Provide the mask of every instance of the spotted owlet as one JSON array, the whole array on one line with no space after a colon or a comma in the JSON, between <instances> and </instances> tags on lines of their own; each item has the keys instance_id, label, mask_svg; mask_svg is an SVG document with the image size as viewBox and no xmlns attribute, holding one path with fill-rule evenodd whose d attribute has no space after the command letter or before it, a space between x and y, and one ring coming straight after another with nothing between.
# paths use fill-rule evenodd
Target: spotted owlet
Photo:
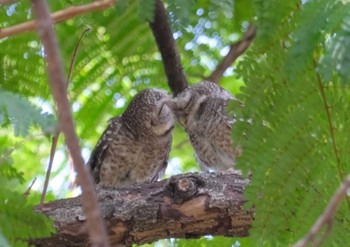
<instances>
[{"instance_id":1,"label":"spotted owlet","mask_svg":"<svg viewBox=\"0 0 350 247\"><path fill-rule=\"evenodd\" d=\"M178 94L176 98L171 101L173 105L171 107L174 111L177 118L180 123L184 128L195 151L195 158L201 169L205 171L214 170L226 170L233 167L235 163L235 157L240 154L240 150L233 147L233 142L231 136L231 131L234 120L228 117L225 109L229 100L236 100L234 96L214 83L206 81L187 87L185 90Z\"/></svg>"},{"instance_id":2,"label":"spotted owlet","mask_svg":"<svg viewBox=\"0 0 350 247\"><path fill-rule=\"evenodd\" d=\"M174 125L173 113L164 102L170 97L164 90L154 89L146 89L136 95L122 115L115 117L111 119L107 128L99 140L94 149L88 162L94 179L96 183L102 186L113 187L127 187L138 183L155 181L163 175L166 168L172 140L172 132Z\"/></svg>"}]
</instances>

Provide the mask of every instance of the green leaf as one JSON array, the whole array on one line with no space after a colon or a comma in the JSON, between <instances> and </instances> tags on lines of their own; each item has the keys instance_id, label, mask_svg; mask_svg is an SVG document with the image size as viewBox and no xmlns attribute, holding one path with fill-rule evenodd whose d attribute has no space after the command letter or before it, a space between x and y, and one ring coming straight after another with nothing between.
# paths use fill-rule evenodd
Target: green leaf
<instances>
[{"instance_id":1,"label":"green leaf","mask_svg":"<svg viewBox=\"0 0 350 247\"><path fill-rule=\"evenodd\" d=\"M17 94L12 93L4 91L0 91L0 123L4 124L8 122L13 126L16 136L20 135L24 136L28 135L30 126L33 124L38 124L44 130L53 129L54 125L53 116L48 114L41 114L41 110L37 107L24 98Z\"/></svg>"},{"instance_id":2,"label":"green leaf","mask_svg":"<svg viewBox=\"0 0 350 247\"><path fill-rule=\"evenodd\" d=\"M330 2L326 0L316 0L305 3L295 23L300 26L293 35L293 43L289 51L285 67L289 75L293 76L301 72L307 65L309 63L313 62L314 58L314 53L318 47L322 47L323 43L319 41L326 35L332 35L334 28L338 26L343 17L347 13L346 8L340 1L336 1ZM343 38L343 33L337 33L337 37L341 34Z\"/></svg>"},{"instance_id":3,"label":"green leaf","mask_svg":"<svg viewBox=\"0 0 350 247\"><path fill-rule=\"evenodd\" d=\"M140 20L152 22L154 20L155 8L155 0L141 0L140 2L139 0L138 11L139 17L142 19Z\"/></svg>"},{"instance_id":4,"label":"green leaf","mask_svg":"<svg viewBox=\"0 0 350 247\"><path fill-rule=\"evenodd\" d=\"M27 240L31 238L48 237L53 231L53 221L48 219L47 217L42 214L35 213L31 204L27 203L25 196L21 193L14 190L18 184L24 182L23 173L18 172L11 164L12 160L10 156L13 150L0 149L3 152L0 157L0 222L6 222L6 224L1 224L0 231L0 246L6 246L6 243L17 246L27 246Z\"/></svg>"},{"instance_id":5,"label":"green leaf","mask_svg":"<svg viewBox=\"0 0 350 247\"><path fill-rule=\"evenodd\" d=\"M126 10L129 4L129 0L121 0L117 1L117 2L115 6L116 10L119 15L123 14Z\"/></svg>"},{"instance_id":6,"label":"green leaf","mask_svg":"<svg viewBox=\"0 0 350 247\"><path fill-rule=\"evenodd\" d=\"M168 10L174 30L182 29L183 27L187 27L189 23L190 17L190 13L192 12L195 1L193 0L169 0L168 3Z\"/></svg>"},{"instance_id":7,"label":"green leaf","mask_svg":"<svg viewBox=\"0 0 350 247\"><path fill-rule=\"evenodd\" d=\"M233 17L234 5L234 1L230 0L220 0L222 1L211 0L210 2L213 7L212 7L213 9L217 8L218 11L222 11L225 17L227 18L231 18Z\"/></svg>"},{"instance_id":8,"label":"green leaf","mask_svg":"<svg viewBox=\"0 0 350 247\"><path fill-rule=\"evenodd\" d=\"M0 190L0 222L6 222L6 224L2 224L1 229L3 234L6 238L12 245L21 246L27 246L27 239L49 237L54 231L53 224L53 220L47 218L45 215L36 213L33 209L33 205L27 204L25 199L23 195L14 191L2 187Z\"/></svg>"},{"instance_id":9,"label":"green leaf","mask_svg":"<svg viewBox=\"0 0 350 247\"><path fill-rule=\"evenodd\" d=\"M299 0L286 1L282 3L278 0L271 0L267 1L263 0L253 0L254 6L256 10L257 22L257 42L262 49L269 49L269 44L277 42L286 34L285 30L284 25L293 25L293 19L294 12L300 3Z\"/></svg>"},{"instance_id":10,"label":"green leaf","mask_svg":"<svg viewBox=\"0 0 350 247\"><path fill-rule=\"evenodd\" d=\"M329 44L328 42L326 52L321 61L320 68L320 72L324 77L325 81L330 81L332 77L332 72L335 71L340 77L343 84L348 84L350 81L350 56L349 52L350 46L350 15L347 15L342 22L341 29L334 38L330 39ZM350 4L348 4L348 11L350 11Z\"/></svg>"},{"instance_id":11,"label":"green leaf","mask_svg":"<svg viewBox=\"0 0 350 247\"><path fill-rule=\"evenodd\" d=\"M259 246L266 243L272 246L290 246L305 235L323 211L335 190L343 180L343 176L350 171L349 161L350 156L345 147L349 144L350 129L344 127L350 123L350 116L344 112L350 112L350 90L346 87L341 87L339 74L331 73L331 83L325 84L318 73L319 63L318 56L323 53L328 36L324 33L333 33L334 37L343 36L337 27L339 17L343 12L335 11L347 7L333 2L328 6L321 5L326 1L309 1L285 22L281 22L279 28L284 31L276 33L279 41L268 39L263 47L259 43L251 49L240 63L236 71L242 78L245 84L239 96L245 103L244 109L235 109L238 120L233 130L234 141L242 146L243 154L238 160L238 168L252 174L253 178L245 193L248 199L247 207L255 206L256 212L250 238ZM349 204L345 201L335 217L332 236L325 241L324 246L333 246L348 239ZM296 15L298 24L292 23ZM291 46L292 38L297 41ZM335 61L333 56L330 61ZM263 27L266 23L260 23Z\"/></svg>"}]
</instances>

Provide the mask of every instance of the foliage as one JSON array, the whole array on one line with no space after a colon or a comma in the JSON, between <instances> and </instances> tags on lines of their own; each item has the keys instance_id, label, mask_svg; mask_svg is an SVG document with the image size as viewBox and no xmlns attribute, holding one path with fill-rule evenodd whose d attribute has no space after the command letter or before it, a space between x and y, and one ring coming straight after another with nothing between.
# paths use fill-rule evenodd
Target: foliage
<instances>
[{"instance_id":1,"label":"foliage","mask_svg":"<svg viewBox=\"0 0 350 247\"><path fill-rule=\"evenodd\" d=\"M245 108L233 106L237 121L233 134L235 142L242 146L243 154L238 161L238 168L254 175L246 194L249 201L247 207L253 205L257 208L254 226L248 239L238 239L240 246L288 246L303 236L324 209L333 193L349 170L350 156L345 148L350 147L349 130L349 96L350 60L348 51L350 47L350 7L347 1L308 0L304 1L248 0L198 1L167 0L166 4L185 72L190 82L194 83L209 75L228 51L228 45L240 39L250 23L255 20L258 30L258 34L253 46L243 57L238 59L238 65L228 69L220 84L245 102ZM86 27L92 30L83 38L68 89L78 134L81 138L84 158L88 158L90 151L104 129L109 118L122 113L128 103L137 92L149 86L168 89L161 59L147 21L153 19L153 0L142 1L132 0L121 0L112 8L76 17L55 26L63 62L67 72L76 43ZM29 204L37 205L50 148L50 141L41 132L56 126L51 115L42 114L43 110L54 112L43 59L43 50L36 34L31 32L0 40L0 147L0 183L4 183L0 190L0 212L1 222L7 221L12 224L0 227L0 246L13 245L15 236L24 238L47 235L51 229L49 223L33 213ZM167 175L198 169L194 161L192 149L182 129L178 125L174 132L173 148ZM67 196L70 192L68 181L70 174L65 146L60 139L50 186L51 199ZM0 8L0 27L7 27L32 19L29 1L18 1ZM341 206L325 246L338 246L349 241L349 202L345 201ZM209 237L191 241L181 240L159 241L155 246L236 246L236 239ZM85 0L54 1L48 1L53 12L67 7L92 2ZM22 195L34 177L38 178L31 195L25 200ZM20 228L23 235L10 229Z\"/></svg>"},{"instance_id":2,"label":"foliage","mask_svg":"<svg viewBox=\"0 0 350 247\"><path fill-rule=\"evenodd\" d=\"M23 183L24 181L23 174L17 171L12 165L12 160L10 156L13 150L4 148L0 148L1 153L0 160L0 220L2 223L0 227L0 246L27 246L26 240L31 238L46 237L50 236L51 232L53 232L53 221L48 219L43 215L36 214L33 209L33 204L29 203L24 195L10 188L16 188L18 183Z\"/></svg>"},{"instance_id":3,"label":"foliage","mask_svg":"<svg viewBox=\"0 0 350 247\"><path fill-rule=\"evenodd\" d=\"M246 83L240 96L245 102L245 107L237 113L237 118L243 120L238 122L234 131L234 138L241 144L244 151L239 160L239 167L245 171L253 173L253 179L246 193L250 205L256 205L256 216L251 236L259 246L267 242L275 246L278 242L288 246L305 235L326 206L331 196L350 170L348 148L350 131L349 127L350 118L347 113L350 109L349 77L350 73L346 49L350 41L348 33L348 19L350 4L339 1L309 1L302 5L296 4L287 5L273 11L282 15L278 18L267 13L264 7L257 3L257 16L264 16L257 22L259 33L254 45L241 62L237 71ZM331 236L326 240L325 246L337 246L349 241L349 217L350 199L343 202L333 224ZM267 40L266 35L271 32L272 25L275 33Z\"/></svg>"},{"instance_id":4,"label":"foliage","mask_svg":"<svg viewBox=\"0 0 350 247\"><path fill-rule=\"evenodd\" d=\"M35 106L27 100L19 95L4 91L0 91L0 125L6 126L7 123L10 123L14 129L15 135L20 135L24 136L28 135L29 127L34 123L38 124L44 131L48 131L50 127L54 126L54 122L52 116L47 114L41 114L41 109Z\"/></svg>"},{"instance_id":5,"label":"foliage","mask_svg":"<svg viewBox=\"0 0 350 247\"><path fill-rule=\"evenodd\" d=\"M146 21L153 21L154 19L155 4L155 0L146 0L144 1L139 1L138 11L140 19Z\"/></svg>"}]
</instances>

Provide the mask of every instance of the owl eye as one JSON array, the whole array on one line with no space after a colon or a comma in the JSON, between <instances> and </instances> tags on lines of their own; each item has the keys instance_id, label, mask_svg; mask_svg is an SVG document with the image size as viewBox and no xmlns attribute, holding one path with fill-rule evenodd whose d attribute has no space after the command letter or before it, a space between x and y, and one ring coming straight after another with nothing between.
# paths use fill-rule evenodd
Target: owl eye
<instances>
[{"instance_id":1,"label":"owl eye","mask_svg":"<svg viewBox=\"0 0 350 247\"><path fill-rule=\"evenodd\" d=\"M186 104L183 109L184 109L185 113L188 114L189 114L190 111L192 107L194 99L194 97L190 97L188 101L187 100Z\"/></svg>"},{"instance_id":2,"label":"owl eye","mask_svg":"<svg viewBox=\"0 0 350 247\"><path fill-rule=\"evenodd\" d=\"M192 97L188 100L188 101L184 108L185 109L187 109L190 105L193 100Z\"/></svg>"}]
</instances>

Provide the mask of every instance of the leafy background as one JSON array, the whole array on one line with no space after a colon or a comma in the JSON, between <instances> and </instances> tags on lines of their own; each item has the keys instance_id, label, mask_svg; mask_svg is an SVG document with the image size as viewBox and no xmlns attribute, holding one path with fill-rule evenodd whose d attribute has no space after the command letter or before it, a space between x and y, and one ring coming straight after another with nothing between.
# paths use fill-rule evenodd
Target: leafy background
<instances>
[{"instance_id":1,"label":"leafy background","mask_svg":"<svg viewBox=\"0 0 350 247\"><path fill-rule=\"evenodd\" d=\"M186 75L192 84L208 76L228 50L228 46L241 38L251 22L256 22L258 33L252 47L225 73L219 84L245 102L245 108L230 107L237 120L232 136L244 151L238 162L238 168L254 176L246 192L248 200L247 207L256 206L256 214L251 236L245 240L210 236L197 240L162 240L150 246L288 246L300 239L310 228L327 204L331 196L349 171L350 125L349 121L350 35L350 2L343 0L328 1L324 0L302 1L252 0L192 1L170 0L165 2ZM83 15L56 25L62 59L67 73L75 46L86 28L92 29L82 40L68 90L84 158L88 159L90 153L110 117L120 114L138 91L148 87L168 88L160 55L147 22L153 15L152 1L119 0L113 8ZM55 110L47 81L43 58L44 52L35 32L29 32L0 40L0 220L0 246L17 246L26 245L20 240L31 237L46 236L52 231L51 222L32 212L31 207L39 203L51 142L51 137L56 125ZM73 174L62 137L57 150L47 200L73 196L80 192L72 184ZM167 176L177 173L197 170L191 146L181 128L177 126L174 133L174 141ZM331 233L323 246L342 246L350 241L349 217L350 201L348 196L336 214ZM19 1L0 8L0 29L32 19L29 1ZM54 1L50 0L51 12L90 1L76 0ZM36 177L31 193L26 199L22 195Z\"/></svg>"}]
</instances>

